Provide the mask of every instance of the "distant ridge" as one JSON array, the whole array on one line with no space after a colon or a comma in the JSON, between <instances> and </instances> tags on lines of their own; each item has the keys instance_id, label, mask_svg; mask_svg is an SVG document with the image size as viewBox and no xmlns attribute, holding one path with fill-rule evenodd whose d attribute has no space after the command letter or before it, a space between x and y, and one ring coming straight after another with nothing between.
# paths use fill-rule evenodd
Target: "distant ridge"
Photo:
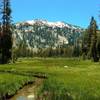
<instances>
[{"instance_id":1,"label":"distant ridge","mask_svg":"<svg viewBox=\"0 0 100 100\"><path fill-rule=\"evenodd\" d=\"M14 36L16 39L15 43L14 43L16 47L20 44L22 44L22 43L28 48L34 49L43 48L47 48L53 46L51 47L55 48L59 46L68 45L74 45L75 41L79 38L80 38L82 33L84 29L78 26L69 24L61 21L55 22L50 22L46 20L37 19L35 20L30 20L22 22L19 22L15 24L14 35Z\"/></svg>"}]
</instances>

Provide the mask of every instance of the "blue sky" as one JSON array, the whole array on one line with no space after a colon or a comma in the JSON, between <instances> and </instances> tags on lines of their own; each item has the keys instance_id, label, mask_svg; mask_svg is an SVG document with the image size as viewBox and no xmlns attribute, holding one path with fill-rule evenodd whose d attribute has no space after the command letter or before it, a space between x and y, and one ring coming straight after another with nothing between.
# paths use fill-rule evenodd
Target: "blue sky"
<instances>
[{"instance_id":1,"label":"blue sky","mask_svg":"<svg viewBox=\"0 0 100 100\"><path fill-rule=\"evenodd\" d=\"M25 21L25 20L40 19L44 19L50 21L64 21L68 23L74 24L82 27L87 27L89 24L91 16L94 16L95 18L98 22L99 23L100 21L98 17L100 9L100 4L99 0L11 0L12 12L12 17L14 22Z\"/></svg>"}]
</instances>

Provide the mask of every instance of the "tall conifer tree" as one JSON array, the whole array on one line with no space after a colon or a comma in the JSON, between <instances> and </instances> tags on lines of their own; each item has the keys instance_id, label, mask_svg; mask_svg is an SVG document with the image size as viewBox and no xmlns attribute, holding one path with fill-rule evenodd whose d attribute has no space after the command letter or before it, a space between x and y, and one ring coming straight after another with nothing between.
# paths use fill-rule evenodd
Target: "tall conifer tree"
<instances>
[{"instance_id":1,"label":"tall conifer tree","mask_svg":"<svg viewBox=\"0 0 100 100\"><path fill-rule=\"evenodd\" d=\"M97 54L97 50L96 46L97 42L97 27L98 29L97 24L93 16L91 19L91 20L89 28L89 34L88 43L88 47L89 53L88 53L90 57L92 57L95 63L96 62L99 60Z\"/></svg>"},{"instance_id":2,"label":"tall conifer tree","mask_svg":"<svg viewBox=\"0 0 100 100\"><path fill-rule=\"evenodd\" d=\"M12 39L11 24L11 11L10 4L10 0L2 0L1 4L2 3L1 11L2 9L1 14L2 19L1 22L2 28L0 37L1 39L0 38L1 44L1 55L2 55L1 59L1 63L3 64L8 63L11 58L11 54L12 44Z\"/></svg>"}]
</instances>

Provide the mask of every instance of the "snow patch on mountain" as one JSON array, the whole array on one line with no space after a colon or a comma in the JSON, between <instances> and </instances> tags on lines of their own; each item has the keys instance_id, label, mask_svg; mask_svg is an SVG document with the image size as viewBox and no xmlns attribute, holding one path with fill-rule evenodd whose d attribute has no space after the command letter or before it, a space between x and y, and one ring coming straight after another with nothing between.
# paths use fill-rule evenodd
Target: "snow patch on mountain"
<instances>
[{"instance_id":1,"label":"snow patch on mountain","mask_svg":"<svg viewBox=\"0 0 100 100\"><path fill-rule=\"evenodd\" d=\"M51 22L44 20L30 20L25 22L22 24L26 24L26 23L30 25L38 24L39 25L43 25L44 24L51 27L57 27L61 28L65 27L69 28L78 29L74 26L71 26L68 24L60 21L56 22Z\"/></svg>"}]
</instances>

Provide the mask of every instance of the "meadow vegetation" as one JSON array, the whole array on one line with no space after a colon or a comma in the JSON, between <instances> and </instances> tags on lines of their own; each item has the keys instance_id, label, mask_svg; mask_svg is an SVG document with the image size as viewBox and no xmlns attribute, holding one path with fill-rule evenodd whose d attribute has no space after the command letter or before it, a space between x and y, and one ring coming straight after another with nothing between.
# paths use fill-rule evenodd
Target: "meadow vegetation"
<instances>
[{"instance_id":1,"label":"meadow vegetation","mask_svg":"<svg viewBox=\"0 0 100 100\"><path fill-rule=\"evenodd\" d=\"M26 83L30 81L34 80L36 79L32 77L32 75L41 73L47 75L48 78L44 80L44 81L40 88L37 92L37 98L44 98L47 100L66 100L66 98L69 100L99 100L100 98L100 75L100 64L99 62L97 63L92 62L89 60L84 61L82 60L71 58L70 59L66 58L23 58L25 59L20 59L14 64L10 64L0 65L0 94L2 95L13 94ZM66 66L68 67L63 67ZM6 88L9 87L8 89Z\"/></svg>"}]
</instances>

